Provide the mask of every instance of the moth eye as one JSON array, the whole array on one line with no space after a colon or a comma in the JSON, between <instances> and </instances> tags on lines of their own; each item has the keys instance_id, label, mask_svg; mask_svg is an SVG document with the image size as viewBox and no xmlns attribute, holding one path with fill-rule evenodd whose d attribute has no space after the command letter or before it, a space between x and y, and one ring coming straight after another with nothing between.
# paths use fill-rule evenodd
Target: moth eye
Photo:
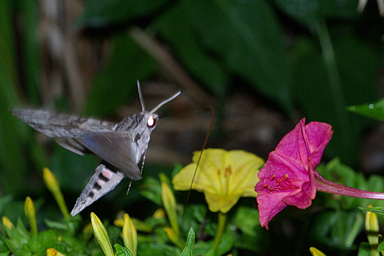
<instances>
[{"instance_id":1,"label":"moth eye","mask_svg":"<svg viewBox=\"0 0 384 256\"><path fill-rule=\"evenodd\" d=\"M156 121L153 117L152 115L148 118L147 122L147 126L149 127L153 127L155 125Z\"/></svg>"}]
</instances>

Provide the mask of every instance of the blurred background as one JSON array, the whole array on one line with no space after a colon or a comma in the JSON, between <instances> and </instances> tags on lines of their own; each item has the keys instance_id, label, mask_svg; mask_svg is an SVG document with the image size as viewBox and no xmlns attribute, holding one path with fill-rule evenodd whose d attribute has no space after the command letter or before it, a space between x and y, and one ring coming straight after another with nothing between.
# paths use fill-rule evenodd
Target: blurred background
<instances>
[{"instance_id":1,"label":"blurred background","mask_svg":"<svg viewBox=\"0 0 384 256\"><path fill-rule=\"evenodd\" d=\"M188 164L191 160L193 151L201 149L212 117L212 111L203 107L210 106L215 109L214 123L207 146L229 149L243 149L254 153L265 159L284 135L304 116L309 121L327 122L333 126L334 136L326 149L324 161L338 156L341 161L366 174L373 173L381 174L384 169L384 124L345 111L347 106L375 102L384 94L383 78L384 50L383 43L384 25L376 1L361 1L361 12L356 11L360 1L354 0L329 1L317 0L182 0L178 1L162 0L127 1L123 0L66 0L1 0L0 5L0 195L12 195L16 198L41 197L47 192L42 179L42 167L49 167L59 178L70 209L100 160L93 156L78 156L64 149L11 115L9 109L15 107L41 108L119 122L123 117L141 111L137 93L136 80L141 82L146 107L149 111L160 102L180 90L182 95L159 110L161 118L149 144L143 176L156 176L161 171L170 173L174 163ZM112 208L136 207L141 200L135 189L141 182L134 183L129 196L125 196L128 180L100 202L96 202L86 213L105 204ZM40 205L48 205L49 196Z\"/></svg>"}]
</instances>

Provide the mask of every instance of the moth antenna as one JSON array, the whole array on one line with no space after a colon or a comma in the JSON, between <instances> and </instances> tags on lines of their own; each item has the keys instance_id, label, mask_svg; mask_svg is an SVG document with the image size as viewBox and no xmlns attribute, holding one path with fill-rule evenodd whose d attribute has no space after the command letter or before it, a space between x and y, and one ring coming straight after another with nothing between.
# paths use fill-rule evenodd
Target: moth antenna
<instances>
[{"instance_id":1,"label":"moth antenna","mask_svg":"<svg viewBox=\"0 0 384 256\"><path fill-rule=\"evenodd\" d=\"M146 111L145 110L145 106L141 90L140 82L137 80L137 83L139 98L142 109L142 112Z\"/></svg>"},{"instance_id":2,"label":"moth antenna","mask_svg":"<svg viewBox=\"0 0 384 256\"><path fill-rule=\"evenodd\" d=\"M186 202L184 208L182 217L183 216L184 216L186 209L190 196L194 180L196 176L201 158L203 153L204 148L205 149L210 132L213 126L214 117L215 113L213 107L209 106L205 107L208 108L210 108L212 111L212 116L210 125L204 142L202 148L201 152L197 161L196 166L189 190L187 196Z\"/></svg>"},{"instance_id":3,"label":"moth antenna","mask_svg":"<svg viewBox=\"0 0 384 256\"><path fill-rule=\"evenodd\" d=\"M180 95L181 91L178 91L176 94L160 103L153 109L150 112L150 114L152 114L157 111L160 107L176 98L176 97Z\"/></svg>"}]
</instances>

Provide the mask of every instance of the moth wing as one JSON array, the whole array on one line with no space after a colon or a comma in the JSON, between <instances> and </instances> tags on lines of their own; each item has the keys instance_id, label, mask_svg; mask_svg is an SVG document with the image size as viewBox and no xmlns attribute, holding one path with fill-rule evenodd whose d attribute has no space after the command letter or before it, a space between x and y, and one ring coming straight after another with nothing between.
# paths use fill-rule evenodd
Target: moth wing
<instances>
[{"instance_id":1,"label":"moth wing","mask_svg":"<svg viewBox=\"0 0 384 256\"><path fill-rule=\"evenodd\" d=\"M59 137L60 138L55 138L55 140L59 145L68 150L80 155L85 155L83 154L87 151L85 147L75 139L71 138L67 138Z\"/></svg>"},{"instance_id":2,"label":"moth wing","mask_svg":"<svg viewBox=\"0 0 384 256\"><path fill-rule=\"evenodd\" d=\"M91 131L109 131L113 129L114 123L103 121L91 118L84 118L73 115L70 115L52 112L44 110L22 109L12 109L11 112L22 121L38 131L49 137L54 138L59 145L77 154L82 155L88 150L75 138L81 137L81 134Z\"/></svg>"},{"instance_id":3,"label":"moth wing","mask_svg":"<svg viewBox=\"0 0 384 256\"><path fill-rule=\"evenodd\" d=\"M76 139L80 142L91 151L97 155L101 158L106 162L114 166L127 176L133 180L141 179L141 174L140 170L137 165L140 159L137 159L136 148L136 144L131 137L129 133L123 132L86 132Z\"/></svg>"},{"instance_id":4,"label":"moth wing","mask_svg":"<svg viewBox=\"0 0 384 256\"><path fill-rule=\"evenodd\" d=\"M113 167L104 164L100 164L97 168L84 189L81 194L76 201L75 205L71 212L71 216L75 216L85 208L90 205L104 195L115 188L121 181L124 177L124 174L118 171L115 171Z\"/></svg>"}]
</instances>

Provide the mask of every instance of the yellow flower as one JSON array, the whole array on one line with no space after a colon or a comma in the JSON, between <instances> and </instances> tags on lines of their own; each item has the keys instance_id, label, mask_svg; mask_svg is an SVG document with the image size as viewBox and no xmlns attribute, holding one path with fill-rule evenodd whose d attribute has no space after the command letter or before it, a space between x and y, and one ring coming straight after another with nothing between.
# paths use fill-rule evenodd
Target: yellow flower
<instances>
[{"instance_id":1,"label":"yellow flower","mask_svg":"<svg viewBox=\"0 0 384 256\"><path fill-rule=\"evenodd\" d=\"M205 197L210 210L213 212L221 211L223 213L227 212L236 204L240 197L256 197L257 193L254 191L255 185L258 181L257 174L264 163L262 159L251 153L241 150L236 150L228 151L221 149L206 149L203 152L192 187L192 189L204 192ZM189 190L196 167L200 152L194 152L193 162L182 169L173 179L173 185L176 190Z\"/></svg>"},{"instance_id":2,"label":"yellow flower","mask_svg":"<svg viewBox=\"0 0 384 256\"><path fill-rule=\"evenodd\" d=\"M35 235L39 232L37 230L36 211L35 206L31 198L28 196L26 199L24 206L24 211L30 225L31 230L31 234Z\"/></svg>"},{"instance_id":3,"label":"yellow flower","mask_svg":"<svg viewBox=\"0 0 384 256\"><path fill-rule=\"evenodd\" d=\"M131 220L128 214L126 214L128 213L124 214L124 222L123 226L122 235L124 243L124 246L129 249L134 256L138 255L137 254L137 233L136 229Z\"/></svg>"},{"instance_id":4,"label":"yellow flower","mask_svg":"<svg viewBox=\"0 0 384 256\"><path fill-rule=\"evenodd\" d=\"M50 248L46 250L47 256L65 256L65 255L59 252L54 248Z\"/></svg>"},{"instance_id":5,"label":"yellow flower","mask_svg":"<svg viewBox=\"0 0 384 256\"><path fill-rule=\"evenodd\" d=\"M3 216L2 218L3 226L4 224L7 228L11 229L14 228L14 224L5 216Z\"/></svg>"},{"instance_id":6,"label":"yellow flower","mask_svg":"<svg viewBox=\"0 0 384 256\"><path fill-rule=\"evenodd\" d=\"M378 234L379 236L379 224L377 216L375 213L368 211L366 213L365 223L365 227L367 234L368 241L370 245L372 254L374 256L379 256L380 254L377 250L377 248L379 244L379 239ZM373 207L370 204L369 207Z\"/></svg>"},{"instance_id":7,"label":"yellow flower","mask_svg":"<svg viewBox=\"0 0 384 256\"><path fill-rule=\"evenodd\" d=\"M59 183L58 182L54 174L47 168L43 168L43 177L46 185L49 190L50 190L54 197L64 217L64 218L69 219L70 217L67 206L66 206L64 198L60 189Z\"/></svg>"},{"instance_id":8,"label":"yellow flower","mask_svg":"<svg viewBox=\"0 0 384 256\"><path fill-rule=\"evenodd\" d=\"M310 247L310 251L313 256L326 256L323 252L314 247Z\"/></svg>"}]
</instances>

